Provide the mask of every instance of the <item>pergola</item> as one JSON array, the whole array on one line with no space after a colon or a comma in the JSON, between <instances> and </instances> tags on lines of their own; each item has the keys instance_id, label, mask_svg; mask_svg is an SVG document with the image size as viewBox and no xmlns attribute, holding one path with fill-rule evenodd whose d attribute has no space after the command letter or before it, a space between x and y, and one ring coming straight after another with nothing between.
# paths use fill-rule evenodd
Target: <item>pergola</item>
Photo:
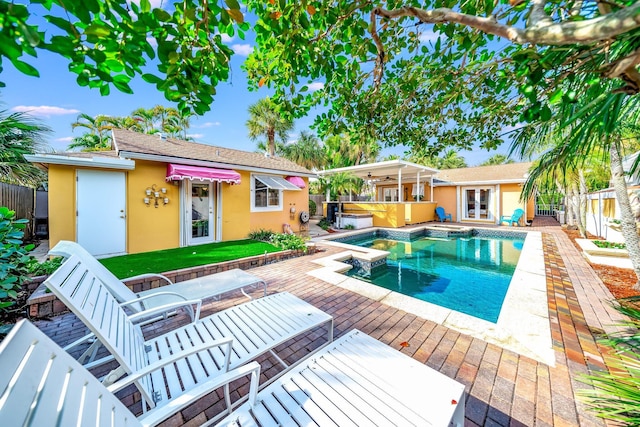
<instances>
[{"instance_id":1,"label":"pergola","mask_svg":"<svg viewBox=\"0 0 640 427\"><path fill-rule=\"evenodd\" d=\"M396 181L398 188L398 194L399 202L403 202L403 197L402 188L403 184L415 184L419 189L421 183L428 181L431 189L430 200L433 200L433 176L439 172L437 169L432 168L414 163L401 160L388 160L388 161L352 166L328 170L319 171L318 175L322 177L329 177L336 174L343 173L349 173L373 184L387 184L391 181ZM327 190L327 201L330 198Z\"/></svg>"}]
</instances>

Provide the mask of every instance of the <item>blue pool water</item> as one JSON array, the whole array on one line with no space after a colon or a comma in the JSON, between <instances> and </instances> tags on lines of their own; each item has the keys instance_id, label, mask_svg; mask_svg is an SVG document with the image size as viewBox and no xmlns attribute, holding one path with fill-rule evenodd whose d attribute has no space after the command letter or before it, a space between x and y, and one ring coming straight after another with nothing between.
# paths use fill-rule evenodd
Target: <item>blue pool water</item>
<instances>
[{"instance_id":1,"label":"blue pool water","mask_svg":"<svg viewBox=\"0 0 640 427\"><path fill-rule=\"evenodd\" d=\"M379 238L373 238L347 243L388 251L387 266L376 267L369 272L356 268L352 269L346 274L397 292L495 323L498 318L503 302L520 255L524 240L518 239L484 238L478 237L451 239L437 239L428 237L410 241L402 241Z\"/></svg>"}]
</instances>

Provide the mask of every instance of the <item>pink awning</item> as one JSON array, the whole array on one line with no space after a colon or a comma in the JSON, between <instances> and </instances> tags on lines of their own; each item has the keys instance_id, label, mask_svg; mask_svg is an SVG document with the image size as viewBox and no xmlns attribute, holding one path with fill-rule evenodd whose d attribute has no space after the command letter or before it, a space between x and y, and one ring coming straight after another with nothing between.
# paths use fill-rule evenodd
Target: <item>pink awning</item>
<instances>
[{"instance_id":1,"label":"pink awning","mask_svg":"<svg viewBox=\"0 0 640 427\"><path fill-rule=\"evenodd\" d=\"M306 185L302 177L296 176L287 176L285 179L289 182L295 185L300 188L304 188L307 186Z\"/></svg>"},{"instance_id":2,"label":"pink awning","mask_svg":"<svg viewBox=\"0 0 640 427\"><path fill-rule=\"evenodd\" d=\"M224 182L232 184L240 184L241 178L240 174L233 170L193 166L174 164L169 164L168 163L166 181L182 180L184 179L217 182Z\"/></svg>"}]
</instances>

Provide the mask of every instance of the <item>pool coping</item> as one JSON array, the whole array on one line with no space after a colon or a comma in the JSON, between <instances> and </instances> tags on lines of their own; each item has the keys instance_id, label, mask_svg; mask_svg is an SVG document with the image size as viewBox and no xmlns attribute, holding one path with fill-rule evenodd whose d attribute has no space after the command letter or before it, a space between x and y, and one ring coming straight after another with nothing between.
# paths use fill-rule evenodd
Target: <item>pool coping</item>
<instances>
[{"instance_id":1,"label":"pool coping","mask_svg":"<svg viewBox=\"0 0 640 427\"><path fill-rule=\"evenodd\" d=\"M504 301L497 323L490 322L383 288L342 274L353 267L344 261L354 258L379 257L382 251L355 246L325 238L316 240L315 244L343 248L345 251L312 261L323 267L306 273L323 281L341 287L471 336L513 351L551 366L555 366L555 356L552 343L548 305L544 255L541 231L527 231L521 254ZM349 236L370 233L372 228L347 234ZM417 227L405 232L416 233L421 227ZM347 235L341 234L341 238Z\"/></svg>"}]
</instances>

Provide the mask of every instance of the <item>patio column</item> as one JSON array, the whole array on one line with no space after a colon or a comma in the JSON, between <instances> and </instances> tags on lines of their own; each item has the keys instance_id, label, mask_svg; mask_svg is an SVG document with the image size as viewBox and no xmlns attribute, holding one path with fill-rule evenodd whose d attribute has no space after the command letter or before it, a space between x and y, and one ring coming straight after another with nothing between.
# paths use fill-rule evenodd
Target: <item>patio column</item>
<instances>
[{"instance_id":1,"label":"patio column","mask_svg":"<svg viewBox=\"0 0 640 427\"><path fill-rule=\"evenodd\" d=\"M402 183L402 178L401 169L398 169L398 200L399 202L403 202Z\"/></svg>"},{"instance_id":2,"label":"patio column","mask_svg":"<svg viewBox=\"0 0 640 427\"><path fill-rule=\"evenodd\" d=\"M424 196L424 192L422 191L421 193L420 180L420 171L418 171L417 174L417 181L416 186L417 195L416 200L418 201L422 201L422 197Z\"/></svg>"},{"instance_id":3,"label":"patio column","mask_svg":"<svg viewBox=\"0 0 640 427\"><path fill-rule=\"evenodd\" d=\"M433 202L433 175L434 174L430 175L430 201Z\"/></svg>"},{"instance_id":4,"label":"patio column","mask_svg":"<svg viewBox=\"0 0 640 427\"><path fill-rule=\"evenodd\" d=\"M326 193L326 200L327 202L330 201L330 190L327 186Z\"/></svg>"}]
</instances>

